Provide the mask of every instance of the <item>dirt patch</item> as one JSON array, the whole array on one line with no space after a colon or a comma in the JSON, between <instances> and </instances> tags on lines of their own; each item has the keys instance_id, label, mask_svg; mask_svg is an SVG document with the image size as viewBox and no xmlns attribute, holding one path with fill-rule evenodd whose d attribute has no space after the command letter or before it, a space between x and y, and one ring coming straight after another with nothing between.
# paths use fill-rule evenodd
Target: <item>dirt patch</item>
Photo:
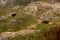
<instances>
[{"instance_id":1,"label":"dirt patch","mask_svg":"<svg viewBox=\"0 0 60 40\"><path fill-rule=\"evenodd\" d=\"M33 28L37 28L37 24L34 24L27 26L28 29Z\"/></svg>"},{"instance_id":2,"label":"dirt patch","mask_svg":"<svg viewBox=\"0 0 60 40\"><path fill-rule=\"evenodd\" d=\"M57 39L55 40L60 40L60 29L57 33Z\"/></svg>"},{"instance_id":3,"label":"dirt patch","mask_svg":"<svg viewBox=\"0 0 60 40\"><path fill-rule=\"evenodd\" d=\"M38 24L42 23L43 20L37 19Z\"/></svg>"}]
</instances>

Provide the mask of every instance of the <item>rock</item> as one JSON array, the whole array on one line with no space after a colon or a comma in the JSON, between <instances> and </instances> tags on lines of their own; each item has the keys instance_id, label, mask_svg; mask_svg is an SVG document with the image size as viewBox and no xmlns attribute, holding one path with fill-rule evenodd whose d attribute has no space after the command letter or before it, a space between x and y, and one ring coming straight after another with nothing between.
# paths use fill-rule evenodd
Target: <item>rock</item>
<instances>
[{"instance_id":1,"label":"rock","mask_svg":"<svg viewBox=\"0 0 60 40\"><path fill-rule=\"evenodd\" d=\"M4 5L6 5L8 0L0 0L0 5L6 6Z\"/></svg>"},{"instance_id":2,"label":"rock","mask_svg":"<svg viewBox=\"0 0 60 40\"><path fill-rule=\"evenodd\" d=\"M0 19L1 20L8 18L7 16L1 16Z\"/></svg>"},{"instance_id":3,"label":"rock","mask_svg":"<svg viewBox=\"0 0 60 40\"><path fill-rule=\"evenodd\" d=\"M15 6L11 9L16 10L17 10L21 7L18 5Z\"/></svg>"},{"instance_id":4,"label":"rock","mask_svg":"<svg viewBox=\"0 0 60 40\"><path fill-rule=\"evenodd\" d=\"M25 12L25 14L30 14L28 15L36 16L36 12L37 12L37 14L39 9L43 9L44 10L41 14L40 12L39 18L40 16L40 19L49 21L52 20L58 20L60 16L60 3L51 4L46 2L36 1L38 2L33 2L29 4L27 4L29 5L24 8ZM49 8L49 9L48 10L48 8Z\"/></svg>"},{"instance_id":5,"label":"rock","mask_svg":"<svg viewBox=\"0 0 60 40\"><path fill-rule=\"evenodd\" d=\"M11 21L10 22L15 24L19 24L23 22L22 20L15 19L11 19Z\"/></svg>"},{"instance_id":6,"label":"rock","mask_svg":"<svg viewBox=\"0 0 60 40\"><path fill-rule=\"evenodd\" d=\"M36 30L24 29L26 30L17 31L16 34L19 35L25 36L28 35L33 34L37 32L40 32L40 30Z\"/></svg>"},{"instance_id":7,"label":"rock","mask_svg":"<svg viewBox=\"0 0 60 40\"><path fill-rule=\"evenodd\" d=\"M3 39L13 38L17 36L18 35L26 36L27 35L33 34L39 32L40 32L40 30L36 30L24 29L26 30L22 30L14 32L2 32L0 35L0 39L1 39L5 40Z\"/></svg>"},{"instance_id":8,"label":"rock","mask_svg":"<svg viewBox=\"0 0 60 40\"><path fill-rule=\"evenodd\" d=\"M2 37L14 37L16 34L13 32L4 32L0 34Z\"/></svg>"},{"instance_id":9,"label":"rock","mask_svg":"<svg viewBox=\"0 0 60 40\"><path fill-rule=\"evenodd\" d=\"M24 13L27 14L31 15L36 16L36 12L38 11L38 7L34 5L30 5L29 7L29 5L23 9L27 12Z\"/></svg>"},{"instance_id":10,"label":"rock","mask_svg":"<svg viewBox=\"0 0 60 40\"><path fill-rule=\"evenodd\" d=\"M0 0L0 5L5 5L6 7L6 4L11 5L22 3L29 3L34 1L38 1L36 0Z\"/></svg>"}]
</instances>

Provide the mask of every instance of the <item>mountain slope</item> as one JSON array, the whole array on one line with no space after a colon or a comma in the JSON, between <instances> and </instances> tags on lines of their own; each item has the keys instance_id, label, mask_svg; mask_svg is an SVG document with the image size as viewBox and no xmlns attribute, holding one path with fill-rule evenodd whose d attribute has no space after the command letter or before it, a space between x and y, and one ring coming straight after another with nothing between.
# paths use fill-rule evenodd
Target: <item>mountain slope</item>
<instances>
[{"instance_id":1,"label":"mountain slope","mask_svg":"<svg viewBox=\"0 0 60 40\"><path fill-rule=\"evenodd\" d=\"M0 6L0 40L37 40L38 39L38 40L56 40L56 38L57 36L56 36L57 34L56 34L57 32L60 31L60 3L54 2L53 1L55 1L55 0L53 0L53 1L52 0L49 0L49 3L47 2L48 0L46 0L44 1L44 0L41 1L41 0L38 1L38 0L33 0L33 2L31 2L32 0L26 0L25 2L24 0L8 0L6 1L6 4L4 4L2 3L2 6ZM52 1L53 3L50 3ZM25 5L25 3L27 4ZM24 1L24 2L23 1ZM21 3L21 4L20 3Z\"/></svg>"}]
</instances>

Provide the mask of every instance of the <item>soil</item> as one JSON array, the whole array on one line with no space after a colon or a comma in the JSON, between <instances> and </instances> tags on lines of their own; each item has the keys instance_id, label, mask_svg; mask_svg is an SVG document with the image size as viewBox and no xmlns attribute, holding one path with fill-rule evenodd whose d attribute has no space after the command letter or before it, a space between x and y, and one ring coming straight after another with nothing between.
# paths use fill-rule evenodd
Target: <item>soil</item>
<instances>
[{"instance_id":1,"label":"soil","mask_svg":"<svg viewBox=\"0 0 60 40\"><path fill-rule=\"evenodd\" d=\"M60 29L57 33L57 39L55 40L60 40Z\"/></svg>"}]
</instances>

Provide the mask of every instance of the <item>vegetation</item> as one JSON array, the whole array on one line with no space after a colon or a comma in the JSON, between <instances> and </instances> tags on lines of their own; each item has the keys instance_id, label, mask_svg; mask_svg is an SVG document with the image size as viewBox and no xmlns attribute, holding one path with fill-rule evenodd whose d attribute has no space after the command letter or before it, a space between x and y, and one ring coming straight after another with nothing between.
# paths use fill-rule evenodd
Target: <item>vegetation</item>
<instances>
[{"instance_id":1,"label":"vegetation","mask_svg":"<svg viewBox=\"0 0 60 40\"><path fill-rule=\"evenodd\" d=\"M10 39L13 40L45 40L44 34L39 32L34 34L24 36L18 35L15 37ZM43 35L40 35L41 34Z\"/></svg>"},{"instance_id":2,"label":"vegetation","mask_svg":"<svg viewBox=\"0 0 60 40\"><path fill-rule=\"evenodd\" d=\"M36 16L33 16L33 14L29 15L29 14L25 14L25 11L24 8L27 7L30 2L27 2L27 3L22 3L21 2L14 5L13 6L11 5L11 6L8 3L7 6L0 6L0 34L4 32L18 32L18 31L25 30L25 29L31 29L31 30L40 30L40 32L37 32L33 34L30 34L30 35L25 35L26 36L18 35L16 34L17 36L14 37L12 38L9 37L9 39L8 40L47 40L48 36L50 36L51 33L50 33L50 30L52 31L53 34L53 31L55 32L55 29L53 30L54 27L57 27L60 26L60 18L59 17L60 17L60 14L59 13L60 13L60 11L56 9L57 11L54 11L54 8L53 11L51 9L49 9L49 7L46 7L46 8L41 7L40 10L38 6L38 9L36 13ZM42 19L43 21L49 21L49 22L52 22L52 24L47 23L47 24L42 22L42 21L40 22L41 18L40 17L44 18ZM47 19L51 19L52 18L53 20L43 20L47 18ZM19 8L15 8L15 9L13 9L16 5L17 7L19 6ZM12 14L15 14L15 16L12 16ZM54 18L58 17L57 19L54 19ZM50 14L50 10L51 10L51 14ZM31 13L34 13L34 12L31 12ZM30 27L30 28L27 28L27 27ZM22 8L21 6L23 6ZM32 9L33 11L34 9ZM48 0L45 1L48 1ZM14 10L17 9L17 10ZM29 12L26 12L29 13ZM51 35L54 36L54 35ZM19 5L17 6L17 5ZM30 9L28 8L28 9ZM31 26L33 26L31 27ZM21 8L20 8L21 7ZM54 11L54 12L53 11ZM39 20L39 21L38 20ZM38 23L39 22L39 23ZM52 30L51 30L52 29ZM60 29L59 30L60 30Z\"/></svg>"}]
</instances>

